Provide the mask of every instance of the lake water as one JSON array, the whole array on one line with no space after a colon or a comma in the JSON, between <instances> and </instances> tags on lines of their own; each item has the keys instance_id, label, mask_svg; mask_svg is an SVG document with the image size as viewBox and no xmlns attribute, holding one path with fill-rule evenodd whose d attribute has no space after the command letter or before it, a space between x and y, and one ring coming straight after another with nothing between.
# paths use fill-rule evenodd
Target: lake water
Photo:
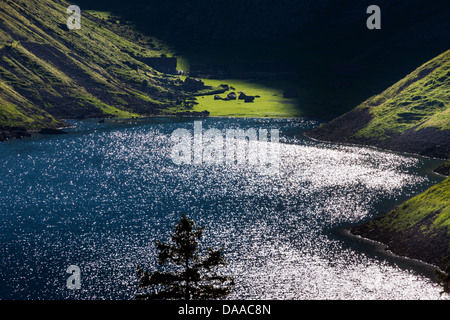
<instances>
[{"instance_id":1,"label":"lake water","mask_svg":"<svg viewBox=\"0 0 450 320\"><path fill-rule=\"evenodd\" d=\"M425 190L443 179L430 173L439 161L358 147L316 142L302 137L301 131L319 125L313 120L201 118L203 130L214 128L223 131L228 128L279 129L279 169L274 174L264 174L257 166L230 164L175 164L170 156L175 144L170 138L174 130L183 128L193 132L194 119L156 118L143 120L99 123L95 120L71 121L74 127L66 130L68 135L39 136L0 144L0 299L132 299L136 291L136 266L141 265L150 270L156 267L155 239L166 241L183 212L205 228L202 246L223 247L228 264L223 271L235 277L236 286L230 298L235 299L441 299L440 290L427 275L427 269L413 263L384 254L369 244L345 236L339 231L350 225L363 222L388 210L410 197ZM71 290L66 287L68 265L78 265L81 273L81 290Z\"/></svg>"}]
</instances>

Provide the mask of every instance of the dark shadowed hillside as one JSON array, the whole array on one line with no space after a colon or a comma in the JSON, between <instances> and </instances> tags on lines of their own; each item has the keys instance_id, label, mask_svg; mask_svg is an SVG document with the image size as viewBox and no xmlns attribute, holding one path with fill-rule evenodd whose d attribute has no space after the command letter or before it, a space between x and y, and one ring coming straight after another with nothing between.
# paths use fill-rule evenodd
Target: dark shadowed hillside
<instances>
[{"instance_id":1,"label":"dark shadowed hillside","mask_svg":"<svg viewBox=\"0 0 450 320\"><path fill-rule=\"evenodd\" d=\"M374 3L380 6L382 15L382 30L368 30L366 26L366 8L374 2L353 0L333 1L329 0L313 1L281 0L277 1L261 0L233 0L217 1L201 0L183 1L169 0L165 1L139 0L130 5L121 1L87 0L77 0L82 7L109 10L135 23L141 31L159 37L172 46L191 63L218 63L228 65L232 77L240 78L247 77L249 68L264 68L264 63L289 63L299 76L295 81L299 95L299 108L306 114L331 118L350 110L362 101L400 80L412 70L448 49L450 34L444 30L450 30L450 7L444 1L404 0L381 0Z\"/></svg>"}]
</instances>

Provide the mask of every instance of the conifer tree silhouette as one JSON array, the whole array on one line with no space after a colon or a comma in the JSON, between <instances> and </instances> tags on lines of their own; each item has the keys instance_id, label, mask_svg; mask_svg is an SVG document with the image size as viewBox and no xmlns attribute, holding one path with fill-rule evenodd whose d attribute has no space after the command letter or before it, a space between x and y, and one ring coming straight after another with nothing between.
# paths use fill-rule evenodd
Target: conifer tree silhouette
<instances>
[{"instance_id":1,"label":"conifer tree silhouette","mask_svg":"<svg viewBox=\"0 0 450 320\"><path fill-rule=\"evenodd\" d=\"M142 267L138 265L137 272L139 280L138 288L146 291L135 295L137 299L215 299L227 296L231 291L234 285L234 278L222 275L217 272L220 266L224 266L226 262L222 255L221 250L215 250L208 248L205 254L200 254L199 249L199 241L201 238L204 227L198 227L193 221L189 219L183 214L180 220L175 227L174 233L171 236L171 243L163 243L157 240L156 245L159 252L158 257L158 263L163 271L159 270L151 273L144 271Z\"/></svg>"}]
</instances>

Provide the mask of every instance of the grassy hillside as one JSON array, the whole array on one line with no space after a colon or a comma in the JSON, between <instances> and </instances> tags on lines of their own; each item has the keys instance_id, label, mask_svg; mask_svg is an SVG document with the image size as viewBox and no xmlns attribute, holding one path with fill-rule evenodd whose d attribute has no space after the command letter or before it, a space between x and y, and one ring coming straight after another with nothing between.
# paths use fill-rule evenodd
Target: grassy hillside
<instances>
[{"instance_id":1,"label":"grassy hillside","mask_svg":"<svg viewBox=\"0 0 450 320\"><path fill-rule=\"evenodd\" d=\"M425 192L409 200L388 214L379 225L394 231L398 231L410 229L416 226L421 221L425 219L429 219L428 224L421 224L420 231L427 235L434 236L443 230L450 235L450 178L447 178L444 182L432 187Z\"/></svg>"},{"instance_id":2,"label":"grassy hillside","mask_svg":"<svg viewBox=\"0 0 450 320\"><path fill-rule=\"evenodd\" d=\"M19 0L2 2L0 9L0 141L12 137L11 127L20 127L33 130L45 127L57 127L64 126L63 120L69 118L102 117L117 117L124 118L191 111L198 112L209 110L212 116L275 116L290 117L299 115L295 99L283 99L281 90L244 81L232 82L241 91L260 96L255 102L245 104L241 101L215 101L209 92L228 80L205 80L205 84L211 88L204 88L205 97L200 97L199 92L185 91L183 79L178 76L160 73L143 62L147 57L174 56L173 50L156 38L140 33L126 21L112 13L81 9L81 30L68 30L66 22L69 15L66 10L70 3L54 0ZM187 70L190 62L178 56L178 68ZM197 95L197 101L185 102L190 95ZM23 131L15 131L20 136L24 135Z\"/></svg>"},{"instance_id":3,"label":"grassy hillside","mask_svg":"<svg viewBox=\"0 0 450 320\"><path fill-rule=\"evenodd\" d=\"M409 152L442 158L449 158L450 154L450 49L421 66L381 93L368 99L351 111L309 132L310 137L322 140L371 145L397 151ZM407 201L381 217L362 225L351 228L353 233L385 243L393 251L398 254L419 259L445 268L442 258L450 256L450 177L425 192ZM448 162L435 171L448 176L449 170Z\"/></svg>"},{"instance_id":4,"label":"grassy hillside","mask_svg":"<svg viewBox=\"0 0 450 320\"><path fill-rule=\"evenodd\" d=\"M400 81L395 84L380 94L373 97L362 103L358 108L362 110L367 109L372 117L370 121L366 126L355 133L354 138L367 138L371 139L384 140L394 135L401 134L410 129L417 131L426 128L435 128L441 130L450 130L450 50L449 50L420 67Z\"/></svg>"},{"instance_id":5,"label":"grassy hillside","mask_svg":"<svg viewBox=\"0 0 450 320\"><path fill-rule=\"evenodd\" d=\"M368 99L351 111L310 132L310 136L318 139L371 145L392 150L410 152L434 157L447 158L450 153L450 49L421 66L381 93Z\"/></svg>"},{"instance_id":6,"label":"grassy hillside","mask_svg":"<svg viewBox=\"0 0 450 320\"><path fill-rule=\"evenodd\" d=\"M412 198L383 216L364 225L352 228L353 233L386 243L390 249L398 254L418 259L440 266L444 268L443 259L450 256L450 177L446 180L432 187L423 193Z\"/></svg>"},{"instance_id":7,"label":"grassy hillside","mask_svg":"<svg viewBox=\"0 0 450 320\"><path fill-rule=\"evenodd\" d=\"M156 56L168 53L168 49L156 39L139 34L132 27L104 15L93 12L82 11L81 30L69 30L65 24L69 15L65 12L70 3L54 0L36 1L32 0L2 1L0 9L0 126L23 126L28 128L54 127L63 125L62 118L105 116L129 117L154 114L170 103L174 91L181 83L174 77L161 74L142 62L140 58Z\"/></svg>"}]
</instances>

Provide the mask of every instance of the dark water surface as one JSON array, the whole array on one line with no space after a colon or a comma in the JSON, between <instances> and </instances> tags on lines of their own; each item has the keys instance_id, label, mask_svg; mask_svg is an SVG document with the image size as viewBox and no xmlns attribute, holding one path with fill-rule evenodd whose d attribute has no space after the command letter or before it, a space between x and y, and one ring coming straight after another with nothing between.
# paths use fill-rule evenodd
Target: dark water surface
<instances>
[{"instance_id":1,"label":"dark water surface","mask_svg":"<svg viewBox=\"0 0 450 320\"><path fill-rule=\"evenodd\" d=\"M205 227L203 246L223 247L228 264L225 271L235 276L236 287L230 298L253 299L440 299L440 288L416 268L405 266L386 256L366 249L361 243L338 235L335 230L373 218L443 179L429 173L438 161L359 147L314 142L293 134L317 125L315 121L276 119L237 119L215 118L202 119L203 128L280 129L279 170L273 174L263 174L257 166L230 164L174 164L170 155L174 145L170 138L173 131L182 127L193 133L193 119L156 118L121 122L74 121L68 135L39 136L0 144L0 299L132 299L137 287L136 267L139 263L152 270L156 261L155 239L166 240L183 212ZM68 265L78 265L81 271L81 290L66 289L67 270Z\"/></svg>"}]
</instances>

